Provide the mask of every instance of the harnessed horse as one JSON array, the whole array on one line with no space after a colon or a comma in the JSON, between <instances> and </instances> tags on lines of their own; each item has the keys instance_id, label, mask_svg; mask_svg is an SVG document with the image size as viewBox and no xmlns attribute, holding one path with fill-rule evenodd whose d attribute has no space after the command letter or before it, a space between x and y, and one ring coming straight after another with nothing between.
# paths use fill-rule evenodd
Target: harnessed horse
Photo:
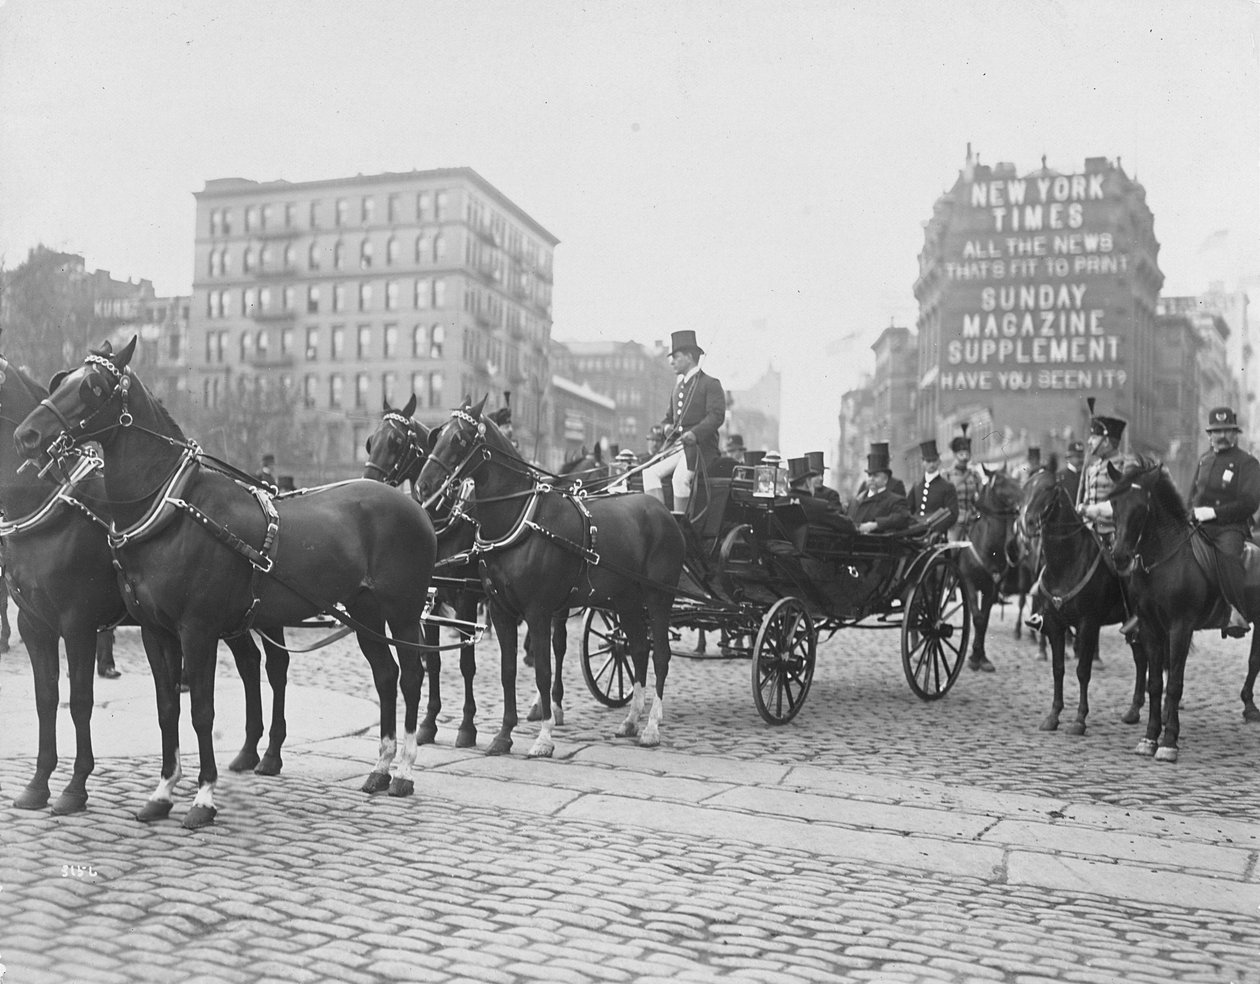
<instances>
[{"instance_id":1,"label":"harnessed horse","mask_svg":"<svg viewBox=\"0 0 1260 984\"><path fill-rule=\"evenodd\" d=\"M420 629L435 552L435 538L428 516L404 494L372 481L338 483L273 502L267 493L203 466L203 456L129 368L136 339L118 353L106 346L88 355L83 365L56 378L51 393L17 428L14 441L26 458L60 461L73 445L97 439L107 459L104 505L114 526L109 538L128 608L140 623L155 682L163 748L162 778L138 818L150 821L170 814L171 793L182 774L178 744L180 651L182 647L200 756L199 791L183 822L187 828L209 824L216 814L212 796L218 776L213 747L214 679L216 641L254 628L273 633L325 610L352 624L372 669L380 703L380 755L363 789L405 795L411 793L421 674ZM400 664L407 741L392 785L388 772L396 753L396 697ZM388 651L389 640L398 646L398 665ZM398 638L386 640L386 625Z\"/></svg>"},{"instance_id":2,"label":"harnessed horse","mask_svg":"<svg viewBox=\"0 0 1260 984\"><path fill-rule=\"evenodd\" d=\"M1089 711L1088 694L1101 626L1123 623L1127 615L1121 584L1098 537L1078 515L1067 489L1049 471L1036 474L1025 488L1020 524L1027 533L1041 538L1043 563L1037 586L1042 596L1042 635L1050 641L1054 690L1051 710L1040 724L1040 731L1057 730L1064 705L1063 683L1065 672L1064 659L1067 631L1073 629L1079 693L1077 716L1066 728L1069 734L1084 735ZM1147 663L1146 649L1141 641L1130 641L1135 670L1135 683L1130 706L1120 719L1127 724L1139 723L1145 699Z\"/></svg>"},{"instance_id":3,"label":"harnessed horse","mask_svg":"<svg viewBox=\"0 0 1260 984\"><path fill-rule=\"evenodd\" d=\"M58 764L56 718L59 701L59 638L65 643L70 694L69 705L76 732L76 755L71 779L51 807L55 814L75 813L87 807L87 779L95 769L90 723L94 701L94 668L98 628L119 624L127 615L107 544L108 523L99 516L104 490L98 459L85 455L72 470L73 477L54 486L17 465L13 437L17 425L47 396L47 391L25 373L0 357L0 503L7 518L1 526L13 598L18 606L17 623L31 660L39 730L36 773L13 804L20 809L41 809L50 801L48 780ZM267 670L275 695L270 743L261 760L256 747L263 734L260 679L261 656L250 635L228 640L246 693L246 740L230 767L236 772L253 767L258 774L273 775L281 770L281 747L285 736L283 684L288 664L288 654L267 642Z\"/></svg>"},{"instance_id":4,"label":"harnessed horse","mask_svg":"<svg viewBox=\"0 0 1260 984\"><path fill-rule=\"evenodd\" d=\"M973 670L993 668L986 655L985 640L992 606L1000 594L1005 580L1018 562L1018 545L1015 534L1015 523L1022 491L1018 481L1002 472L989 472L974 506L979 514L968 531L969 545L957 552L959 568L971 601L975 633L968 664Z\"/></svg>"},{"instance_id":5,"label":"harnessed horse","mask_svg":"<svg viewBox=\"0 0 1260 984\"><path fill-rule=\"evenodd\" d=\"M1134 751L1168 763L1178 761L1179 705L1183 690L1185 665L1194 630L1223 626L1229 607L1220 589L1215 567L1214 546L1192 521L1167 469L1160 462L1140 457L1122 472L1109 465L1115 485L1110 495L1116 531L1112 552L1121 575L1129 578L1131 599L1140 618L1140 629L1149 661L1147 683L1150 712L1145 736ZM1246 721L1260 720L1253 701L1253 685L1260 668L1260 635L1253 631L1246 680L1241 694ZM1260 587L1249 573L1246 588L1246 615L1250 621L1260 612ZM1155 711L1162 703L1162 717ZM1167 672L1167 691L1162 690Z\"/></svg>"},{"instance_id":6,"label":"harnessed horse","mask_svg":"<svg viewBox=\"0 0 1260 984\"><path fill-rule=\"evenodd\" d=\"M473 478L480 529L473 548L487 593L497 603L490 608L500 640L505 707L502 727L490 751L508 752L517 718L515 696L516 636L503 630L523 616L529 630L537 690L543 703L551 687L551 661L546 629L554 616L570 608L592 606L614 610L621 619L634 660L635 680L630 709L616 734L628 737L639 733L638 719L644 707L650 630L657 694L639 744L658 745L669 656L668 626L673 594L682 570L684 542L676 523L661 503L645 495L619 495L593 498L557 491L542 481L494 425L482 416L485 399L473 406L465 402L439 431L419 477L417 492L428 504L453 491L467 478ZM553 751L551 708L545 704L540 732L528 754L548 757Z\"/></svg>"}]
</instances>

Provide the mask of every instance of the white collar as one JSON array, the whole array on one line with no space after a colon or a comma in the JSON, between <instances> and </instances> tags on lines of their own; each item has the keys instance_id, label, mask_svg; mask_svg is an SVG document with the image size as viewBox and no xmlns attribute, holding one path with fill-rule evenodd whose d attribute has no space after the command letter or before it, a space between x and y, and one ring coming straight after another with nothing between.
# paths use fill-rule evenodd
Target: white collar
<instances>
[{"instance_id":1,"label":"white collar","mask_svg":"<svg viewBox=\"0 0 1260 984\"><path fill-rule=\"evenodd\" d=\"M691 379L700 371L700 367L697 364L687 371L681 378L680 382L685 383Z\"/></svg>"}]
</instances>

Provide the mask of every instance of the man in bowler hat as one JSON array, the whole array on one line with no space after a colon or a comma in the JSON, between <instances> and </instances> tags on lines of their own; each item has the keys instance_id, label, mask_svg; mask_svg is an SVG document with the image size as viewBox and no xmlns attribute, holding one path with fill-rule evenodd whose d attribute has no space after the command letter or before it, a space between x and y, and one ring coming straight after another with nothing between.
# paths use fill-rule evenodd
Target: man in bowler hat
<instances>
[{"instance_id":1,"label":"man in bowler hat","mask_svg":"<svg viewBox=\"0 0 1260 984\"><path fill-rule=\"evenodd\" d=\"M861 533L889 532L904 529L910 525L910 514L905 497L890 491L891 469L886 451L877 450L881 445L871 444L872 451L868 456L866 489L850 504L849 515Z\"/></svg>"},{"instance_id":2,"label":"man in bowler hat","mask_svg":"<svg viewBox=\"0 0 1260 984\"><path fill-rule=\"evenodd\" d=\"M1065 457L1065 465L1056 475L1056 482L1066 490L1071 501L1076 503L1083 463L1084 445L1079 441L1073 441L1068 446Z\"/></svg>"},{"instance_id":3,"label":"man in bowler hat","mask_svg":"<svg viewBox=\"0 0 1260 984\"><path fill-rule=\"evenodd\" d=\"M1235 411L1229 407L1217 407L1209 412L1207 430L1212 448L1200 458L1187 500L1195 521L1215 546L1221 592L1231 606L1229 622L1221 631L1226 636L1241 637L1248 632L1248 623L1243 613L1245 609L1243 552L1246 540L1250 537L1251 517L1260 506L1260 464L1255 457L1238 447L1240 429Z\"/></svg>"},{"instance_id":4,"label":"man in bowler hat","mask_svg":"<svg viewBox=\"0 0 1260 984\"><path fill-rule=\"evenodd\" d=\"M665 457L643 470L645 492L664 502L663 480L670 477L674 500L673 512L687 514L696 472L709 467L719 457L718 430L724 421L726 409L725 391L720 381L699 369L699 361L704 352L697 343L694 330L672 332L669 361L678 379L663 421L665 429Z\"/></svg>"},{"instance_id":5,"label":"man in bowler hat","mask_svg":"<svg viewBox=\"0 0 1260 984\"><path fill-rule=\"evenodd\" d=\"M925 474L912 487L909 499L910 510L915 519L921 522L941 508L949 510L949 523L947 528L952 527L957 523L959 513L957 495L954 485L940 471L940 456L935 439L921 442L920 451Z\"/></svg>"}]
</instances>

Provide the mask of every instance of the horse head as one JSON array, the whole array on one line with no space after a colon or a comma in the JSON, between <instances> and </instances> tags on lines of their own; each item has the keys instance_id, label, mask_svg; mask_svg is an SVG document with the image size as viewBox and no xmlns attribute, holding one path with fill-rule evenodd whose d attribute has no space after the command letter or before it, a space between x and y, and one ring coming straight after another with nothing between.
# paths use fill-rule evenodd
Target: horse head
<instances>
[{"instance_id":1,"label":"horse head","mask_svg":"<svg viewBox=\"0 0 1260 984\"><path fill-rule=\"evenodd\" d=\"M414 483L420 472L429 445L430 431L412 418L416 405L416 397L413 393L406 405L401 409L392 408L386 399L383 403L382 418L376 429L367 439L365 445L368 456L362 477L377 480L392 486L398 486L408 479Z\"/></svg>"},{"instance_id":2,"label":"horse head","mask_svg":"<svg viewBox=\"0 0 1260 984\"><path fill-rule=\"evenodd\" d=\"M1004 471L985 469L986 480L982 486L975 504L979 517L971 526L970 537L974 550L984 560L985 566L1003 570L1018 562L1019 546L1016 534L1016 523L1022 490L1019 482Z\"/></svg>"},{"instance_id":3,"label":"horse head","mask_svg":"<svg viewBox=\"0 0 1260 984\"><path fill-rule=\"evenodd\" d=\"M445 496L456 494L464 479L473 478L481 495L494 495L501 491L514 491L532 484L531 471L509 440L492 420L483 414L486 397L475 405L467 401L451 412L451 417L443 426L431 432L429 450L416 482L417 495L430 510ZM518 480L502 479L491 488L491 473L520 476ZM488 466L496 462L507 467L493 470Z\"/></svg>"},{"instance_id":4,"label":"horse head","mask_svg":"<svg viewBox=\"0 0 1260 984\"><path fill-rule=\"evenodd\" d=\"M1150 567L1142 558L1139 549L1144 537L1172 523L1180 527L1189 526L1189 517L1166 467L1158 460L1140 457L1121 470L1109 462L1107 467L1114 484L1108 497L1115 526L1115 535L1111 550L1118 571L1122 576L1131 574L1136 566Z\"/></svg>"},{"instance_id":5,"label":"horse head","mask_svg":"<svg viewBox=\"0 0 1260 984\"><path fill-rule=\"evenodd\" d=\"M60 461L78 444L95 439L105 445L119 426L129 426L131 422L128 404L133 378L128 367L136 348L137 336L118 353L108 343L90 352L81 367L56 373L49 385L50 395L42 400L17 427L14 438L18 451L29 460L37 460L43 456Z\"/></svg>"}]
</instances>

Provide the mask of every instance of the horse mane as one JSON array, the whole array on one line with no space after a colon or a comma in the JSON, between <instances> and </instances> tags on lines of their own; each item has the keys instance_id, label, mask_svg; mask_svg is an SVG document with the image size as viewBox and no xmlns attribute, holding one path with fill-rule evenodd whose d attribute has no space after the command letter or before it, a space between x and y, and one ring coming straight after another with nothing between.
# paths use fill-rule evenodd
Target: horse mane
<instances>
[{"instance_id":1,"label":"horse mane","mask_svg":"<svg viewBox=\"0 0 1260 984\"><path fill-rule=\"evenodd\" d=\"M1023 488L1018 480L1004 471L990 473L990 487L993 493L1005 506L1013 508L1019 505L1023 492Z\"/></svg>"},{"instance_id":2,"label":"horse mane","mask_svg":"<svg viewBox=\"0 0 1260 984\"><path fill-rule=\"evenodd\" d=\"M1189 522L1189 514L1185 503L1175 486L1171 474L1159 459L1139 456L1126 465L1108 498L1117 496L1142 481L1141 487L1149 492L1153 506L1158 510L1171 515L1175 519L1182 522ZM1153 474L1153 479L1147 478Z\"/></svg>"},{"instance_id":3,"label":"horse mane","mask_svg":"<svg viewBox=\"0 0 1260 984\"><path fill-rule=\"evenodd\" d=\"M182 430L166 408L162 401L155 396L137 377L134 371L131 375L134 384L138 385L145 395L159 421L172 431L172 436L177 440L186 441L187 439Z\"/></svg>"}]
</instances>

